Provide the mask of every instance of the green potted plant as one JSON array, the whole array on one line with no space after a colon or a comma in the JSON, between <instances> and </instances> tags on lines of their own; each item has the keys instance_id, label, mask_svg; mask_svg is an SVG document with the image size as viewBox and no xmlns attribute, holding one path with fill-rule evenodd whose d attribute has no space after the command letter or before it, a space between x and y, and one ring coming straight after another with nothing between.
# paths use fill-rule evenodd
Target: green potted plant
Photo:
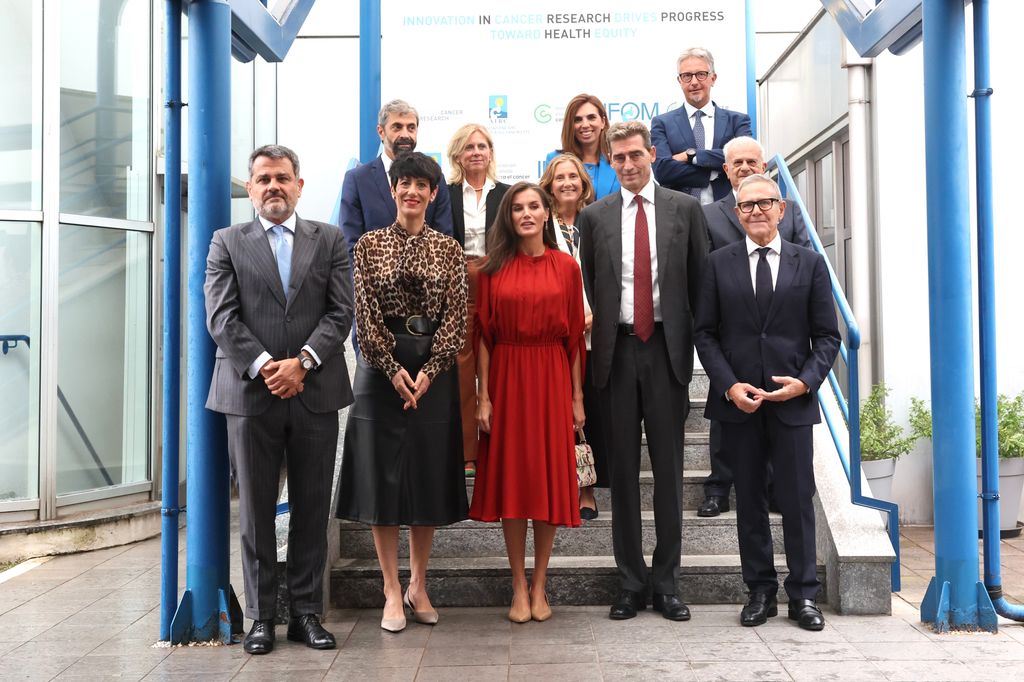
<instances>
[{"instance_id":1,"label":"green potted plant","mask_svg":"<svg viewBox=\"0 0 1024 682\"><path fill-rule=\"evenodd\" d=\"M915 431L908 435L901 426L894 421L892 413L885 405L885 400L890 391L882 381L873 386L867 399L862 403L860 417L860 432L862 469L869 482L873 496L880 499L888 499L891 493L892 480L896 459L910 452L919 436Z\"/></svg>"},{"instance_id":2,"label":"green potted plant","mask_svg":"<svg viewBox=\"0 0 1024 682\"><path fill-rule=\"evenodd\" d=\"M1013 398L1000 394L997 400L997 414L999 449L1000 530L1002 535L1019 534L1017 519L1024 482L1024 390ZM920 399L912 398L910 421L915 431L923 437L932 438L932 415ZM978 488L981 491L981 417L980 406L976 403L975 409ZM981 525L981 507L979 502L979 530Z\"/></svg>"}]
</instances>

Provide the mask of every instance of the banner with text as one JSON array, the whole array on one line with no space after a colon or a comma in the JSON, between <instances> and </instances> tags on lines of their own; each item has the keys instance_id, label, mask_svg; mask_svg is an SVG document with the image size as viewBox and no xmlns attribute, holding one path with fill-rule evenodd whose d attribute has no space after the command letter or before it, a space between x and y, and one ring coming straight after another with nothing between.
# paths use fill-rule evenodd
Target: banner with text
<instances>
[{"instance_id":1,"label":"banner with text","mask_svg":"<svg viewBox=\"0 0 1024 682\"><path fill-rule=\"evenodd\" d=\"M382 6L382 103L398 97L410 102L421 115L417 150L435 156L447 175L451 174L445 151L452 135L463 123L482 123L494 135L499 178L506 182L538 179L545 155L559 147L565 105L574 95L585 92L601 98L611 122L640 119L649 125L653 117L682 105L683 96L676 78L676 59L686 47L705 47L713 54L718 78L711 97L719 106L746 112L745 0L677 0L670 2L592 0L586 3L551 0L519 0L510 4L461 0L447 0L439 13L428 4L384 2Z\"/></svg>"}]
</instances>

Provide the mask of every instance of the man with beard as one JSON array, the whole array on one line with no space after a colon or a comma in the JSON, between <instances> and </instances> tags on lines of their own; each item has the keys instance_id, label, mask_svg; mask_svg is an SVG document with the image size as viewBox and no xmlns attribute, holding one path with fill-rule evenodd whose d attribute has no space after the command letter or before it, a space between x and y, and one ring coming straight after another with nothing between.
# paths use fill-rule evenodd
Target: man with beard
<instances>
[{"instance_id":1,"label":"man with beard","mask_svg":"<svg viewBox=\"0 0 1024 682\"><path fill-rule=\"evenodd\" d=\"M397 99L384 104L379 113L377 131L383 144L383 153L371 162L356 167L346 173L343 184L340 212L340 220L351 258L357 241L365 232L389 226L395 222L397 214L396 205L391 193L388 172L396 154L412 151L416 149L419 117L416 110L405 101ZM436 198L427 209L426 223L431 227L449 236L453 235L451 207L447 184L442 176Z\"/></svg>"},{"instance_id":2,"label":"man with beard","mask_svg":"<svg viewBox=\"0 0 1024 682\"><path fill-rule=\"evenodd\" d=\"M315 649L334 649L335 637L321 626L323 572L326 560L327 524L339 428L338 411L353 402L344 354L344 340L351 327L354 311L352 280L343 235L332 225L301 219L294 211L303 186L296 154L284 146L266 145L250 154L247 191L259 218L215 231L210 247L204 288L208 329L218 348L206 408L226 415L229 458L238 483L241 548L247 615L254 622L243 643L246 653L267 654L274 648L277 587L275 516L282 462L286 462L291 517L286 577L291 599L287 637Z\"/></svg>"}]
</instances>

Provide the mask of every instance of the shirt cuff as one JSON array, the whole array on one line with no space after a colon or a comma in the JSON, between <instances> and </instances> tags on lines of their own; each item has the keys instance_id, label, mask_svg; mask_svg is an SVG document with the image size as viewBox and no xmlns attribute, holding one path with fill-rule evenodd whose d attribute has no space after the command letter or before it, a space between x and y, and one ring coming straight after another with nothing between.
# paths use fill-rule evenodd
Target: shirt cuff
<instances>
[{"instance_id":1,"label":"shirt cuff","mask_svg":"<svg viewBox=\"0 0 1024 682\"><path fill-rule=\"evenodd\" d=\"M312 347L307 344L302 347L302 350L308 352L313 359L315 364L314 369L319 368L322 363L319 357Z\"/></svg>"},{"instance_id":2,"label":"shirt cuff","mask_svg":"<svg viewBox=\"0 0 1024 682\"><path fill-rule=\"evenodd\" d=\"M258 357L249 367L247 373L250 379L255 379L259 373L261 368L269 361L273 359L271 355L268 352L264 351Z\"/></svg>"}]
</instances>

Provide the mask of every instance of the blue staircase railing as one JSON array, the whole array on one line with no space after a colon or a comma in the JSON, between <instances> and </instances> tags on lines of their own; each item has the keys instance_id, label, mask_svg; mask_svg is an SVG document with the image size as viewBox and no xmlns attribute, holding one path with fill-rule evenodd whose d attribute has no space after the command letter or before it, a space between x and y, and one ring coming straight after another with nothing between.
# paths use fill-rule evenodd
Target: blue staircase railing
<instances>
[{"instance_id":1,"label":"blue staircase railing","mask_svg":"<svg viewBox=\"0 0 1024 682\"><path fill-rule=\"evenodd\" d=\"M896 557L891 567L891 590L896 592L901 590L898 504L865 496L861 489L860 411L860 401L858 353L861 342L860 330L847 299L819 238L788 167L780 154L769 160L769 168L777 170L783 196L790 207L799 210L813 248L824 256L831 282L833 297L846 328L846 342L840 344L840 355L847 369L849 400L844 395L833 370L829 371L828 380L848 429L848 443L844 441L841 426L836 421L819 393L819 402L851 489L852 504L878 510L888 515L887 531Z\"/></svg>"}]
</instances>

